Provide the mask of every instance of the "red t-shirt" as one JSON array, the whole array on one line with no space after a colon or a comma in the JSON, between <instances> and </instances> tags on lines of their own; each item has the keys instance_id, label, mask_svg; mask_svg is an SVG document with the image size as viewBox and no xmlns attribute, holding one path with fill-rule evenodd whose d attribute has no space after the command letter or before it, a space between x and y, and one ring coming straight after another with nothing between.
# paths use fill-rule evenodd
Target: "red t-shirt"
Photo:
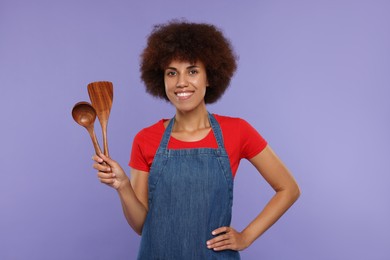
<instances>
[{"instance_id":1,"label":"red t-shirt","mask_svg":"<svg viewBox=\"0 0 390 260\"><path fill-rule=\"evenodd\" d=\"M250 159L261 152L268 144L265 140L250 124L243 119L223 116L213 114L220 125L223 137L225 148L228 154L234 178L238 168L241 158ZM143 129L135 136L133 143L129 166L138 170L149 172L151 166L155 155L165 130L164 123L167 119L162 119L153 125ZM168 145L169 149L204 148L217 148L218 146L212 130L211 129L207 136L202 140L191 142L186 142L178 140L171 136Z\"/></svg>"}]
</instances>

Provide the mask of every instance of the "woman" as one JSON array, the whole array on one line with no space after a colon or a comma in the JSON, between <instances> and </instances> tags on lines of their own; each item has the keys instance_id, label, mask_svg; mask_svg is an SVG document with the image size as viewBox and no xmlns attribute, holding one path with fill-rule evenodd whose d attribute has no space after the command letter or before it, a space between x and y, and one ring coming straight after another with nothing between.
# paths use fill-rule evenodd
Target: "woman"
<instances>
[{"instance_id":1,"label":"woman","mask_svg":"<svg viewBox=\"0 0 390 260\"><path fill-rule=\"evenodd\" d=\"M217 101L225 91L236 68L236 59L229 42L217 28L208 24L197 24L186 22L174 21L169 23L156 26L149 37L147 45L141 56L141 77L145 84L147 92L170 102L176 109L175 116L169 120L161 120L155 124L140 131L134 139L130 163L131 181L118 163L102 154L93 157L100 181L116 189L119 195L125 216L130 226L142 237L138 259L240 259L238 251L248 247L284 214L287 209L296 201L300 192L295 180L267 143L255 129L244 120L209 113L205 105ZM272 187L276 193L256 218L243 230L239 232L230 226L233 194L233 179L241 158L247 158ZM104 166L101 162L106 162L108 166Z\"/></svg>"}]
</instances>

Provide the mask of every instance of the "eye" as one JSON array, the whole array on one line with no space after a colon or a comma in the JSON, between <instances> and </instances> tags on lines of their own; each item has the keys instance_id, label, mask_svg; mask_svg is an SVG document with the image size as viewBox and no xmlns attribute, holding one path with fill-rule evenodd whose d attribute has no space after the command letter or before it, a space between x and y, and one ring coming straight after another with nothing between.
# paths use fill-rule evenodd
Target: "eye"
<instances>
[{"instance_id":1,"label":"eye","mask_svg":"<svg viewBox=\"0 0 390 260\"><path fill-rule=\"evenodd\" d=\"M166 74L168 76L175 76L177 74L176 71L167 71Z\"/></svg>"},{"instance_id":2,"label":"eye","mask_svg":"<svg viewBox=\"0 0 390 260\"><path fill-rule=\"evenodd\" d=\"M198 73L198 70L194 69L191 69L189 72L190 75L193 75Z\"/></svg>"}]
</instances>

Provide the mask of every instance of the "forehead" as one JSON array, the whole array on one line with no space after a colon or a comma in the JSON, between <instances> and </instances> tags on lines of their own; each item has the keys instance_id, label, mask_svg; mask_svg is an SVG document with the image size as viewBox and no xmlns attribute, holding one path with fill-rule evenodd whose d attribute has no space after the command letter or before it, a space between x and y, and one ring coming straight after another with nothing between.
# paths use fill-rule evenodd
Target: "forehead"
<instances>
[{"instance_id":1,"label":"forehead","mask_svg":"<svg viewBox=\"0 0 390 260\"><path fill-rule=\"evenodd\" d=\"M195 61L190 61L175 59L173 59L169 64L168 62L167 68L184 68L196 66L202 68L204 68L204 66L203 62L199 60Z\"/></svg>"}]
</instances>

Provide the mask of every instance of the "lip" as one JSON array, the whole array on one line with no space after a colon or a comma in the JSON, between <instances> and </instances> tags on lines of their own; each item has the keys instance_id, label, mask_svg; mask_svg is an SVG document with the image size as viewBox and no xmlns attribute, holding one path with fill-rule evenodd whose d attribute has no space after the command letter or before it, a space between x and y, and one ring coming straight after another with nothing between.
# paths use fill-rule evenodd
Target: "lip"
<instances>
[{"instance_id":1,"label":"lip","mask_svg":"<svg viewBox=\"0 0 390 260\"><path fill-rule=\"evenodd\" d=\"M175 92L175 94L179 101L180 100L186 100L190 98L191 98L191 96L195 93L191 91L182 91L180 92Z\"/></svg>"}]
</instances>

